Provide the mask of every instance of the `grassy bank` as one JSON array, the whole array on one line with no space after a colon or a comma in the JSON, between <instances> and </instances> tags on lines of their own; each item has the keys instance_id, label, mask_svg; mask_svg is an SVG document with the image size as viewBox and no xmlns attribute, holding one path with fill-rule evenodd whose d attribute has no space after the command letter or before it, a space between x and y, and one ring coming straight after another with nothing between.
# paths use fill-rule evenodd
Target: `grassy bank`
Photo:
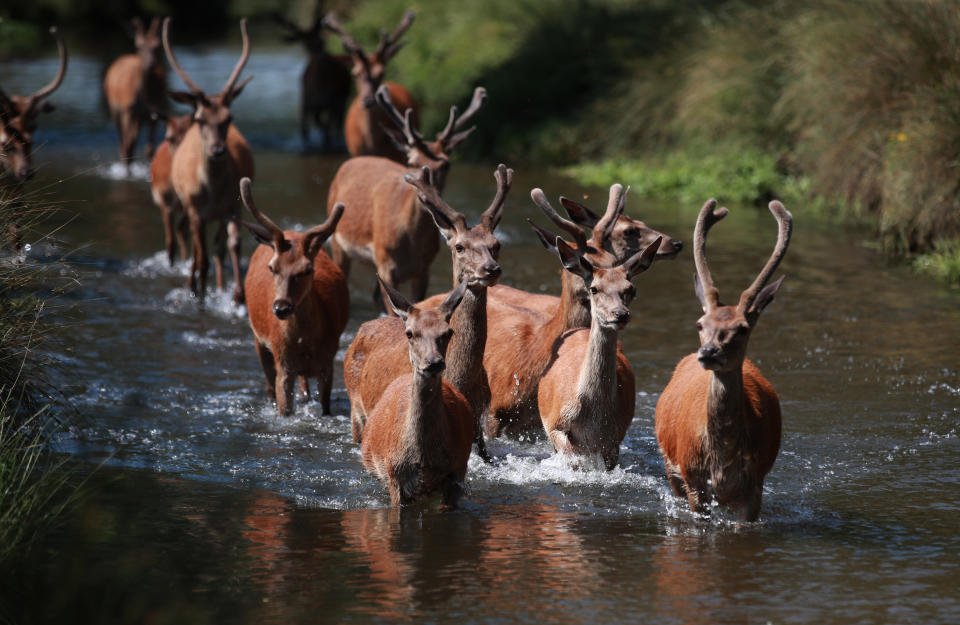
<instances>
[{"instance_id":1,"label":"grassy bank","mask_svg":"<svg viewBox=\"0 0 960 625\"><path fill-rule=\"evenodd\" d=\"M42 269L11 254L9 236L13 207L12 202L0 199L0 230L3 234L0 251L0 561L9 567L10 558L27 552L35 539L55 523L71 500L71 477L63 461L52 454L51 441L61 424L51 408L57 403L46 372L51 364L43 355L43 345L49 338L49 328L44 320L44 300L36 295ZM29 220L35 225L43 213L34 211Z\"/></svg>"}]
</instances>

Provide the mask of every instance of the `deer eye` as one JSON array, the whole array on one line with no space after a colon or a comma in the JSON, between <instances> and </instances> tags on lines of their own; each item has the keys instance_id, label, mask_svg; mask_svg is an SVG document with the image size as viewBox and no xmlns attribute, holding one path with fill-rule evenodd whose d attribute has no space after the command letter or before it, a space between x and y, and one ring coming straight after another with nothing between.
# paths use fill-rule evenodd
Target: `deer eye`
<instances>
[{"instance_id":1,"label":"deer eye","mask_svg":"<svg viewBox=\"0 0 960 625\"><path fill-rule=\"evenodd\" d=\"M461 244L456 244L455 247L456 252L461 253L465 250L464 246Z\"/></svg>"},{"instance_id":2,"label":"deer eye","mask_svg":"<svg viewBox=\"0 0 960 625\"><path fill-rule=\"evenodd\" d=\"M590 289L590 293L595 295L599 292L597 287L591 286Z\"/></svg>"},{"instance_id":3,"label":"deer eye","mask_svg":"<svg viewBox=\"0 0 960 625\"><path fill-rule=\"evenodd\" d=\"M275 275L277 274L277 270L275 266L273 265L268 265L268 268L271 273Z\"/></svg>"},{"instance_id":4,"label":"deer eye","mask_svg":"<svg viewBox=\"0 0 960 625\"><path fill-rule=\"evenodd\" d=\"M698 321L696 324L696 328L698 332L703 330L703 325L702 323Z\"/></svg>"},{"instance_id":5,"label":"deer eye","mask_svg":"<svg viewBox=\"0 0 960 625\"><path fill-rule=\"evenodd\" d=\"M405 334L408 339L412 339L413 338L413 334L412 331L408 330L405 333Z\"/></svg>"}]
</instances>

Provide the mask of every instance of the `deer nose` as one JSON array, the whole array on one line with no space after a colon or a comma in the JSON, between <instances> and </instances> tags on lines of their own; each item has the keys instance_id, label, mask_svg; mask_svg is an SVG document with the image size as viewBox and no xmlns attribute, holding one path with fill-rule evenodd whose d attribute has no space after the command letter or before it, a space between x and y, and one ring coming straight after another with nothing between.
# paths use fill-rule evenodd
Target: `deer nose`
<instances>
[{"instance_id":1,"label":"deer nose","mask_svg":"<svg viewBox=\"0 0 960 625\"><path fill-rule=\"evenodd\" d=\"M20 168L17 172L17 177L21 180L25 181L33 178L34 174L33 170L29 167L25 166Z\"/></svg>"},{"instance_id":2,"label":"deer nose","mask_svg":"<svg viewBox=\"0 0 960 625\"><path fill-rule=\"evenodd\" d=\"M273 305L273 311L277 318L283 320L289 317L293 311L293 306L291 302L286 300L276 300Z\"/></svg>"},{"instance_id":3,"label":"deer nose","mask_svg":"<svg viewBox=\"0 0 960 625\"><path fill-rule=\"evenodd\" d=\"M221 144L217 145L211 146L211 155L215 157L221 157L225 152L225 146Z\"/></svg>"},{"instance_id":4,"label":"deer nose","mask_svg":"<svg viewBox=\"0 0 960 625\"><path fill-rule=\"evenodd\" d=\"M672 239L672 237L669 241L670 244L674 249L677 253L683 249L683 242L678 239Z\"/></svg>"},{"instance_id":5,"label":"deer nose","mask_svg":"<svg viewBox=\"0 0 960 625\"><path fill-rule=\"evenodd\" d=\"M698 356L699 360L711 360L715 359L718 355L720 351L718 347L711 345L703 346L699 349Z\"/></svg>"},{"instance_id":6,"label":"deer nose","mask_svg":"<svg viewBox=\"0 0 960 625\"><path fill-rule=\"evenodd\" d=\"M618 311L615 315L615 319L618 324L625 324L630 320L631 314L629 310L624 310L622 311Z\"/></svg>"},{"instance_id":7,"label":"deer nose","mask_svg":"<svg viewBox=\"0 0 960 625\"><path fill-rule=\"evenodd\" d=\"M445 362L444 358L440 357L441 358L432 358L427 360L427 365L424 369L426 372L435 373L441 372L445 370Z\"/></svg>"},{"instance_id":8,"label":"deer nose","mask_svg":"<svg viewBox=\"0 0 960 625\"><path fill-rule=\"evenodd\" d=\"M488 263L483 266L484 271L489 278L495 278L499 277L502 273L502 268L497 264L492 263Z\"/></svg>"}]
</instances>

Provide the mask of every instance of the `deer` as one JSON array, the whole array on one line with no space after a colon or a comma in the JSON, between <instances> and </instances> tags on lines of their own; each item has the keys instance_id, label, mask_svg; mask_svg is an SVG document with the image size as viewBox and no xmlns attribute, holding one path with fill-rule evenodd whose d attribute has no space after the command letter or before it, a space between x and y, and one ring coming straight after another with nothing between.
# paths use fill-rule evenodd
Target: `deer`
<instances>
[{"instance_id":1,"label":"deer","mask_svg":"<svg viewBox=\"0 0 960 625\"><path fill-rule=\"evenodd\" d=\"M589 293L581 278L568 271L561 271L561 297L530 293L501 284L488 290L488 341L484 354L484 367L487 372L491 393L491 401L484 420L484 430L487 438L494 438L505 434L514 437L542 429L537 402L539 382L554 356L554 344L567 331L591 326ZM594 228L589 240L575 223L560 216L541 192L532 195L535 203L554 224L572 236L576 246L595 267L610 267L618 265L660 237L661 244L655 257L658 261L675 257L682 247L682 242L644 226L629 225L639 233L633 241L645 243L643 248L633 249L621 243L615 244L630 251L629 256L619 257L606 250L615 246L609 239L624 236L625 228L616 228L621 223L641 224L623 216L627 194L620 184L610 186L608 203L603 218ZM540 240L548 249L553 250L550 235L541 235Z\"/></svg>"},{"instance_id":2,"label":"deer","mask_svg":"<svg viewBox=\"0 0 960 625\"><path fill-rule=\"evenodd\" d=\"M164 230L164 245L170 267L174 266L176 252L178 248L182 260L186 261L188 248L186 239L189 233L189 224L173 185L171 176L172 170L173 155L193 122L193 113L181 116L169 118L163 116L166 126L164 139L157 148L151 160L150 169L150 184L153 201L160 208Z\"/></svg>"},{"instance_id":3,"label":"deer","mask_svg":"<svg viewBox=\"0 0 960 625\"><path fill-rule=\"evenodd\" d=\"M159 34L160 20L157 16L152 19L149 27L145 29L142 21L137 16L131 22L136 54L123 54L109 66L104 78L103 86L110 113L118 132L120 158L129 167L133 158L141 127L144 123L148 128L146 152L147 158L153 157L157 118L153 113L166 111L166 71L163 61L163 53Z\"/></svg>"},{"instance_id":4,"label":"deer","mask_svg":"<svg viewBox=\"0 0 960 625\"><path fill-rule=\"evenodd\" d=\"M385 297L403 323L412 371L393 380L369 414L364 431L361 449L364 467L387 485L393 506L403 506L440 490L444 508L455 508L459 502L473 440L473 419L469 403L457 389L441 375L446 366L445 355L452 335L449 320L466 292L466 282L462 282L435 308L425 308L413 305L387 283L382 282Z\"/></svg>"},{"instance_id":5,"label":"deer","mask_svg":"<svg viewBox=\"0 0 960 625\"><path fill-rule=\"evenodd\" d=\"M301 42L308 55L308 61L301 77L300 128L301 138L305 148L309 145L311 124L315 124L323 133L322 151L327 151L333 148L335 138L342 138L347 102L350 92L353 61L350 55L331 55L326 50L323 17L318 15L310 29L304 29L277 13L272 17L286 32L285 39L289 42Z\"/></svg>"},{"instance_id":6,"label":"deer","mask_svg":"<svg viewBox=\"0 0 960 625\"><path fill-rule=\"evenodd\" d=\"M353 62L352 73L356 87L357 95L347 111L344 133L348 151L351 156L373 155L385 157L400 163L407 163L406 149L396 146L388 131L383 129L391 123L382 109L377 106L376 94L381 86L386 86L391 99L402 113L409 109L416 115L416 104L408 90L399 84L383 81L386 65L404 45L398 41L414 21L414 13L407 10L393 33L389 35L385 31L381 32L379 43L371 56L367 55L363 49L338 21L333 13L328 13L324 20L325 27L339 35L345 49L350 55Z\"/></svg>"},{"instance_id":7,"label":"deer","mask_svg":"<svg viewBox=\"0 0 960 625\"><path fill-rule=\"evenodd\" d=\"M752 522L759 517L764 479L772 467L779 450L781 434L781 414L778 396L772 386L746 357L748 340L761 314L778 292L784 277L767 284L785 255L792 233L792 216L779 201L771 201L768 207L778 223L777 243L769 259L751 285L742 292L736 306L726 306L721 303L706 260L706 238L710 228L728 214L727 208L716 208L716 201L711 199L701 208L694 231L695 291L704 313L696 323L701 348L680 361L657 403L655 415L655 430L666 473L674 494L686 498L691 509L699 513L708 513L712 503L733 509L741 521Z\"/></svg>"},{"instance_id":8,"label":"deer","mask_svg":"<svg viewBox=\"0 0 960 625\"><path fill-rule=\"evenodd\" d=\"M559 257L565 270L579 277L584 283L589 294L591 321L589 329L577 329L562 335L554 347L556 355L539 381L537 401L543 427L556 452L563 455L579 457L600 457L608 471L619 462L619 447L633 419L635 404L635 384L632 368L619 349L618 332L625 328L631 316L629 306L636 294L632 279L649 268L662 242L660 238L619 265L607 268L597 267L586 258L584 251L571 248L558 236L551 241L540 228L536 230L541 242ZM533 189L537 204L547 201L542 191Z\"/></svg>"},{"instance_id":9,"label":"deer","mask_svg":"<svg viewBox=\"0 0 960 625\"><path fill-rule=\"evenodd\" d=\"M404 145L407 159L405 165L379 156L355 156L342 164L331 182L327 204L328 213L339 201L350 207L331 241L331 257L349 275L352 259L373 264L382 281L396 288L403 282L410 281L413 302L423 300L427 291L430 265L440 248L436 229L430 214L421 208L416 190L405 181L405 175L429 167L434 186L441 192L449 170L451 153L475 128L465 128L487 100L484 87L476 87L469 107L460 116L455 105L451 107L447 124L436 136L435 141L426 141L413 126L412 112L408 109L403 115L396 107L386 86L381 86L376 97L396 133L394 140ZM374 302L381 301L381 292L378 286L374 291ZM388 315L391 307L383 305Z\"/></svg>"},{"instance_id":10,"label":"deer","mask_svg":"<svg viewBox=\"0 0 960 625\"><path fill-rule=\"evenodd\" d=\"M239 306L244 300L240 261L241 238L238 224L239 208L236 191L241 177L253 178L254 168L252 153L244 137L232 122L230 106L252 77L237 81L249 57L250 46L245 19L240 21L242 44L241 56L219 94L210 97L194 82L178 63L169 42L170 17L163 21L162 38L168 62L191 91L172 91L169 96L176 101L190 105L194 108L193 122L174 153L171 168L171 178L174 189L189 219L193 252L187 288L203 303L209 264L206 242L206 224L213 221L218 222L215 262L217 287L223 290L223 260L225 248L229 247L234 277L233 302Z\"/></svg>"},{"instance_id":11,"label":"deer","mask_svg":"<svg viewBox=\"0 0 960 625\"><path fill-rule=\"evenodd\" d=\"M501 163L496 170L497 191L493 200L476 225L469 227L464 216L446 203L431 180L429 168L424 168L419 177L406 173L405 180L417 189L423 210L429 210L451 253L454 285L467 284L463 300L449 323L453 333L448 350L447 367L443 376L469 401L474 425L474 439L479 457L490 462L482 432L481 417L490 397L489 383L483 365L483 354L487 340L487 291L498 282L502 270L498 262L500 246L494 232L501 219L505 201L513 180L513 171ZM351 405L351 419L354 442L361 442L367 417L393 379L409 371L409 360L402 337L403 325L399 319L391 316L365 322L358 330L344 357L344 379ZM422 305L428 307L439 306L447 294L440 294L425 300Z\"/></svg>"},{"instance_id":12,"label":"deer","mask_svg":"<svg viewBox=\"0 0 960 625\"><path fill-rule=\"evenodd\" d=\"M19 223L25 209L22 198L26 184L35 174L32 163L33 139L39 114L53 112L54 106L46 99L60 86L66 74L68 57L66 45L56 27L51 27L49 31L56 41L59 55L59 68L51 82L28 96L8 95L0 86L0 197L12 202L13 216L9 234L13 250L19 254L22 246L22 236Z\"/></svg>"},{"instance_id":13,"label":"deer","mask_svg":"<svg viewBox=\"0 0 960 625\"><path fill-rule=\"evenodd\" d=\"M333 380L333 361L339 345L339 339L347 324L349 311L349 293L344 275L320 248L335 229L344 212L344 206L339 204L325 222L306 231L283 230L258 209L253 198L250 179L245 177L239 183L241 200L257 222L241 221L260 244L251 256L245 282L249 318L257 353L266 378L266 391L269 398L275 400L279 416L290 416L293 411L294 383L299 376L301 392L307 401L310 397L309 378L316 378L323 415L331 414L331 391Z\"/></svg>"}]
</instances>

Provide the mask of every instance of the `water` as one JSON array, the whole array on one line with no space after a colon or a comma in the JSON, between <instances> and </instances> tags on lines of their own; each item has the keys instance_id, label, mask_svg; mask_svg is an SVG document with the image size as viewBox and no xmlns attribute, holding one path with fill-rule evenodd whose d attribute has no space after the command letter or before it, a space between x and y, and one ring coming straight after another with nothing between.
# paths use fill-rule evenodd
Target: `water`
<instances>
[{"instance_id":1,"label":"water","mask_svg":"<svg viewBox=\"0 0 960 625\"><path fill-rule=\"evenodd\" d=\"M152 205L143 167L128 173L115 165L113 132L87 87L102 68L78 57L54 102L61 105L40 129L38 192L77 216L60 231L57 247L35 236L28 262L42 263L70 251L63 274L80 276L79 286L55 298L52 315L68 327L54 353L63 363L55 381L84 416L72 421L59 446L89 466L102 465L90 478L89 494L44 548L36 566L5 583L0 622L411 622L960 623L958 512L960 508L958 341L960 294L884 264L864 233L825 224L795 205L796 233L781 270L788 278L751 338L749 355L779 391L784 415L783 447L765 486L761 522L741 527L721 515L700 519L669 493L653 434L653 408L677 361L697 346L690 249L638 277L633 321L620 337L637 379L637 412L614 472L572 470L542 441L491 440L496 466L471 458L464 509L444 514L429 505L391 511L386 490L364 471L350 435L349 405L337 370L331 417L322 417L318 403L299 404L293 418L279 418L266 398L245 312L230 305L228 292L211 294L203 310L184 291L186 264L166 267L158 209ZM250 58L256 81L237 101L236 121L255 147L257 204L284 227L307 227L324 220L326 191L341 157L299 153L294 106L299 56L278 50ZM527 196L534 185L602 208L607 194L521 163L507 163L518 171L500 232L505 283L540 292L559 292L558 261L541 248L523 218L545 222ZM760 269L775 241L775 222L765 210L732 206L731 215L711 233L709 259L722 296L732 301ZM491 163L454 163L445 198L474 222L495 191ZM698 207L631 199L627 212L688 243ZM202 85L219 86L235 57L229 51L185 51L180 59ZM351 318L336 365L360 323L374 316L371 270L351 274ZM450 288L449 257L443 249L434 264L430 292ZM10 92L23 77L3 66L0 81ZM285 95L279 109L264 101L271 89ZM225 70L202 75L202 58Z\"/></svg>"}]
</instances>

